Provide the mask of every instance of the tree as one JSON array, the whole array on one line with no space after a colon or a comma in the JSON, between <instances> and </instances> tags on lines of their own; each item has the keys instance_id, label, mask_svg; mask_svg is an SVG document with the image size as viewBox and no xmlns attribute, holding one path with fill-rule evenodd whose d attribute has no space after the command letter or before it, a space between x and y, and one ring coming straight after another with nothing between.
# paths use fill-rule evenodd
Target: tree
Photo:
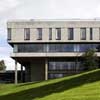
<instances>
[{"instance_id":1,"label":"tree","mask_svg":"<svg viewBox=\"0 0 100 100\"><path fill-rule=\"evenodd\" d=\"M98 58L96 53L95 55L95 50L94 49L90 49L88 50L82 55L83 57L82 61L82 65L84 70L89 70L98 68L98 63L99 59Z\"/></svg>"},{"instance_id":2,"label":"tree","mask_svg":"<svg viewBox=\"0 0 100 100\"><path fill-rule=\"evenodd\" d=\"M6 69L6 67L3 59L2 61L1 59L0 64L0 71L2 71Z\"/></svg>"}]
</instances>

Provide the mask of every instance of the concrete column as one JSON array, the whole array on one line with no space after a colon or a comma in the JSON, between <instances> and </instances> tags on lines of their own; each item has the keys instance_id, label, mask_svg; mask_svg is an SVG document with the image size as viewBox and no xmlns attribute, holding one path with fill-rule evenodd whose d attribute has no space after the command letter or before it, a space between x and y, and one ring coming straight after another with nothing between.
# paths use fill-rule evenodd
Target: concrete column
<instances>
[{"instance_id":1,"label":"concrete column","mask_svg":"<svg viewBox=\"0 0 100 100\"><path fill-rule=\"evenodd\" d=\"M18 75L17 70L17 61L15 61L15 84L19 83L18 82L18 80L17 73Z\"/></svg>"},{"instance_id":2,"label":"concrete column","mask_svg":"<svg viewBox=\"0 0 100 100\"><path fill-rule=\"evenodd\" d=\"M23 66L21 64L21 82L23 82Z\"/></svg>"},{"instance_id":3,"label":"concrete column","mask_svg":"<svg viewBox=\"0 0 100 100\"><path fill-rule=\"evenodd\" d=\"M31 80L31 69L30 64L29 66L25 66L25 82L30 82Z\"/></svg>"},{"instance_id":4,"label":"concrete column","mask_svg":"<svg viewBox=\"0 0 100 100\"><path fill-rule=\"evenodd\" d=\"M49 60L45 59L45 80L48 80L48 61Z\"/></svg>"},{"instance_id":5,"label":"concrete column","mask_svg":"<svg viewBox=\"0 0 100 100\"><path fill-rule=\"evenodd\" d=\"M28 82L28 66L25 66L25 82Z\"/></svg>"}]
</instances>

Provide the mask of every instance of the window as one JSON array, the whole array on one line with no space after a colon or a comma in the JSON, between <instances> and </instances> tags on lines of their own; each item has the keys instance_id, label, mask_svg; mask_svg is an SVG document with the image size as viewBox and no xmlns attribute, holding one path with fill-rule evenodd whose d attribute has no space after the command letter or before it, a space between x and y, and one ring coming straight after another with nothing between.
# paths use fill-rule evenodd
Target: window
<instances>
[{"instance_id":1,"label":"window","mask_svg":"<svg viewBox=\"0 0 100 100\"><path fill-rule=\"evenodd\" d=\"M61 28L56 28L56 40L60 40L61 38Z\"/></svg>"},{"instance_id":2,"label":"window","mask_svg":"<svg viewBox=\"0 0 100 100\"><path fill-rule=\"evenodd\" d=\"M49 63L48 67L48 70L75 70L75 62L71 61L49 61L48 65Z\"/></svg>"},{"instance_id":3,"label":"window","mask_svg":"<svg viewBox=\"0 0 100 100\"><path fill-rule=\"evenodd\" d=\"M26 40L30 40L30 28L24 28L24 39Z\"/></svg>"},{"instance_id":4,"label":"window","mask_svg":"<svg viewBox=\"0 0 100 100\"><path fill-rule=\"evenodd\" d=\"M8 28L7 32L8 30L8 38L7 36L8 40L11 40L11 28Z\"/></svg>"},{"instance_id":5,"label":"window","mask_svg":"<svg viewBox=\"0 0 100 100\"><path fill-rule=\"evenodd\" d=\"M90 28L90 40L94 39L93 38L93 30L94 29Z\"/></svg>"},{"instance_id":6,"label":"window","mask_svg":"<svg viewBox=\"0 0 100 100\"><path fill-rule=\"evenodd\" d=\"M66 43L62 44L61 43L59 44L54 43L52 44L39 44L41 43L34 44L30 44L26 43L28 44L18 44L14 45L14 51L17 52L30 52L28 53L33 52L54 52L54 53L58 52L62 53L60 52L84 52L90 49L97 49L98 51L99 53L100 51L100 45L98 44L82 44L84 43L80 44L64 44Z\"/></svg>"},{"instance_id":7,"label":"window","mask_svg":"<svg viewBox=\"0 0 100 100\"><path fill-rule=\"evenodd\" d=\"M18 44L17 48L18 46L18 52L25 52L23 53L27 52L29 53L32 52L44 52L44 44Z\"/></svg>"},{"instance_id":8,"label":"window","mask_svg":"<svg viewBox=\"0 0 100 100\"><path fill-rule=\"evenodd\" d=\"M49 28L49 40L52 40L52 28Z\"/></svg>"},{"instance_id":9,"label":"window","mask_svg":"<svg viewBox=\"0 0 100 100\"><path fill-rule=\"evenodd\" d=\"M73 34L74 33L73 28L68 28L68 40L73 40L74 37Z\"/></svg>"},{"instance_id":10,"label":"window","mask_svg":"<svg viewBox=\"0 0 100 100\"><path fill-rule=\"evenodd\" d=\"M100 27L99 29L99 41L100 39Z\"/></svg>"},{"instance_id":11,"label":"window","mask_svg":"<svg viewBox=\"0 0 100 100\"><path fill-rule=\"evenodd\" d=\"M13 52L16 53L18 52L18 45L16 44L14 44Z\"/></svg>"},{"instance_id":12,"label":"window","mask_svg":"<svg viewBox=\"0 0 100 100\"><path fill-rule=\"evenodd\" d=\"M42 28L37 28L38 34L37 38L38 40L42 40Z\"/></svg>"},{"instance_id":13,"label":"window","mask_svg":"<svg viewBox=\"0 0 100 100\"><path fill-rule=\"evenodd\" d=\"M80 36L81 40L86 40L86 28L81 28L80 31Z\"/></svg>"}]
</instances>

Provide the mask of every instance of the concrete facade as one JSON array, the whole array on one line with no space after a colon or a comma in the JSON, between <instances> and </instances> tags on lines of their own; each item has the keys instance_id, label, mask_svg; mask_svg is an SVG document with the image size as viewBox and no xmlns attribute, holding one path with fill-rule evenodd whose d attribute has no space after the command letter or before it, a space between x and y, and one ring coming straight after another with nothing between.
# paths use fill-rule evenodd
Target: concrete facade
<instances>
[{"instance_id":1,"label":"concrete facade","mask_svg":"<svg viewBox=\"0 0 100 100\"><path fill-rule=\"evenodd\" d=\"M8 22L7 25L8 28L12 28L12 39L8 42L10 43L19 42L17 43L24 42L40 42L40 40L37 40L37 28L42 28L43 30L43 34L41 42L100 42L100 38L99 34L100 35L99 31L100 27L99 29L100 25L100 21L59 21L61 22L57 21L35 21L17 22L17 21L15 22L11 21L13 22ZM80 28L82 27L86 27L87 35L86 40L80 40ZM74 40L68 40L67 33L68 35L68 31L67 28L74 28ZM30 28L30 40L25 41L24 38L24 28ZM55 36L56 32L55 28L61 28L61 40L55 40ZM93 40L90 40L89 37L89 28L92 27L93 27ZM53 29L52 34L53 32L52 39L52 40L47 39L49 38L49 28L52 28ZM18 34L18 33L20 33L20 38Z\"/></svg>"},{"instance_id":2,"label":"concrete facade","mask_svg":"<svg viewBox=\"0 0 100 100\"><path fill-rule=\"evenodd\" d=\"M8 43L14 48L14 52L12 54L11 52L11 57L21 64L21 65L25 66L27 75L26 76L26 81L35 81L44 80L48 80L48 73L50 73L49 69L48 68L50 59L60 59L61 58L64 63L64 60L69 58L73 59L77 57L80 58L83 53L83 52L45 52L18 52L18 47L16 47L20 44L39 44L37 43L44 44L71 44L99 44L100 42L100 21L98 20L25 20L27 21L18 20L16 21L8 21L7 25L8 26L6 27L11 29L11 39L8 40ZM81 28L86 28L86 38L85 40L81 40L80 36ZM69 40L68 37L68 28L73 28L74 31L73 38L74 36L73 40ZM30 29L30 39L26 40L24 38L24 34L25 36L24 29L26 28ZM61 39L57 40L56 37L56 28L61 28ZM42 39L40 40L37 39L38 36L37 31L38 33L37 28L42 28ZM49 28L52 28L52 39L49 39ZM90 39L90 28L92 28L93 29L92 36L93 37L91 41ZM100 52L97 52L97 56L100 57ZM61 73L63 72L59 72L51 71L54 73ZM67 73L65 69L63 73ZM70 65L70 60L69 63ZM63 75L58 75L61 76ZM51 60L53 61L55 60Z\"/></svg>"}]
</instances>

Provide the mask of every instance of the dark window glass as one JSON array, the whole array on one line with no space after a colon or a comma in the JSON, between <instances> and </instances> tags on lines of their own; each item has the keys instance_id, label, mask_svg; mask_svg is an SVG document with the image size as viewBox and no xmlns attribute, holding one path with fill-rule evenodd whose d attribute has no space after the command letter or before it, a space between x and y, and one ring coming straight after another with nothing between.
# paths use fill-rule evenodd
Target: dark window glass
<instances>
[{"instance_id":1,"label":"dark window glass","mask_svg":"<svg viewBox=\"0 0 100 100\"><path fill-rule=\"evenodd\" d=\"M83 52L84 52L91 49L95 49L94 44L80 44L80 50L78 51ZM95 43L95 45L96 45L96 44Z\"/></svg>"},{"instance_id":2,"label":"dark window glass","mask_svg":"<svg viewBox=\"0 0 100 100\"><path fill-rule=\"evenodd\" d=\"M76 65L76 62L70 61L49 61L49 68L47 69L52 70L67 70L71 71L72 70L76 70L75 63ZM78 67L77 70L79 70ZM79 65L79 62L78 63Z\"/></svg>"},{"instance_id":3,"label":"dark window glass","mask_svg":"<svg viewBox=\"0 0 100 100\"><path fill-rule=\"evenodd\" d=\"M55 52L55 44L49 44L49 52Z\"/></svg>"},{"instance_id":4,"label":"dark window glass","mask_svg":"<svg viewBox=\"0 0 100 100\"><path fill-rule=\"evenodd\" d=\"M94 29L90 28L90 40L94 39L93 38L93 30Z\"/></svg>"},{"instance_id":5,"label":"dark window glass","mask_svg":"<svg viewBox=\"0 0 100 100\"><path fill-rule=\"evenodd\" d=\"M52 73L48 74L48 77L49 79L58 78L65 76L65 74L59 73Z\"/></svg>"},{"instance_id":6,"label":"dark window glass","mask_svg":"<svg viewBox=\"0 0 100 100\"><path fill-rule=\"evenodd\" d=\"M7 35L8 40L11 40L11 28L9 28L7 29L8 33L8 37Z\"/></svg>"},{"instance_id":7,"label":"dark window glass","mask_svg":"<svg viewBox=\"0 0 100 100\"><path fill-rule=\"evenodd\" d=\"M24 28L24 39L26 40L30 40L30 28Z\"/></svg>"},{"instance_id":8,"label":"dark window glass","mask_svg":"<svg viewBox=\"0 0 100 100\"><path fill-rule=\"evenodd\" d=\"M70 52L74 51L74 44L63 44L62 49L63 52Z\"/></svg>"},{"instance_id":9,"label":"dark window glass","mask_svg":"<svg viewBox=\"0 0 100 100\"><path fill-rule=\"evenodd\" d=\"M52 28L49 28L49 40L52 40Z\"/></svg>"},{"instance_id":10,"label":"dark window glass","mask_svg":"<svg viewBox=\"0 0 100 100\"><path fill-rule=\"evenodd\" d=\"M42 44L19 44L18 47L18 52L44 52L44 45Z\"/></svg>"},{"instance_id":11,"label":"dark window glass","mask_svg":"<svg viewBox=\"0 0 100 100\"><path fill-rule=\"evenodd\" d=\"M38 33L37 38L38 40L42 40L42 28L37 28Z\"/></svg>"},{"instance_id":12,"label":"dark window glass","mask_svg":"<svg viewBox=\"0 0 100 100\"><path fill-rule=\"evenodd\" d=\"M86 28L81 28L80 31L80 36L81 40L86 40Z\"/></svg>"},{"instance_id":13,"label":"dark window glass","mask_svg":"<svg viewBox=\"0 0 100 100\"><path fill-rule=\"evenodd\" d=\"M99 41L100 39L100 27L99 29Z\"/></svg>"},{"instance_id":14,"label":"dark window glass","mask_svg":"<svg viewBox=\"0 0 100 100\"><path fill-rule=\"evenodd\" d=\"M74 36L74 32L73 28L68 28L68 40L73 40Z\"/></svg>"},{"instance_id":15,"label":"dark window glass","mask_svg":"<svg viewBox=\"0 0 100 100\"><path fill-rule=\"evenodd\" d=\"M60 40L61 38L61 28L56 28L56 40Z\"/></svg>"},{"instance_id":16,"label":"dark window glass","mask_svg":"<svg viewBox=\"0 0 100 100\"><path fill-rule=\"evenodd\" d=\"M60 44L55 44L55 51L58 52L62 52L62 45Z\"/></svg>"},{"instance_id":17,"label":"dark window glass","mask_svg":"<svg viewBox=\"0 0 100 100\"><path fill-rule=\"evenodd\" d=\"M53 52L51 53L55 52L53 53L58 52L82 52L86 51L90 49L97 49L98 52L100 52L100 45L98 44L16 44L16 45L18 49L17 53L18 52Z\"/></svg>"}]
</instances>

